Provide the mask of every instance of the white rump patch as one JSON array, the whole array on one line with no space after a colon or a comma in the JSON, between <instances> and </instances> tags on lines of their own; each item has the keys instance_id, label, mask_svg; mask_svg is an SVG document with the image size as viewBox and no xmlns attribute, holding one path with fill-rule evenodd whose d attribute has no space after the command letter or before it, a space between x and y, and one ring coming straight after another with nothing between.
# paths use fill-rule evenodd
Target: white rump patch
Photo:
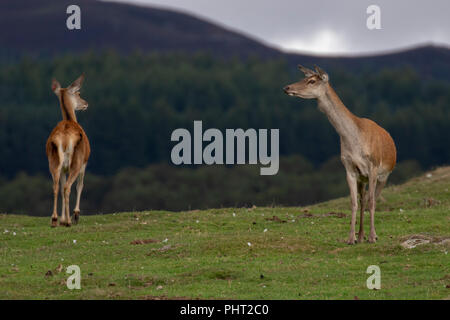
<instances>
[{"instance_id":1,"label":"white rump patch","mask_svg":"<svg viewBox=\"0 0 450 320\"><path fill-rule=\"evenodd\" d=\"M70 166L71 155L73 154L73 145L71 141L70 141L65 151L63 151L63 161L62 170L67 172Z\"/></svg>"}]
</instances>

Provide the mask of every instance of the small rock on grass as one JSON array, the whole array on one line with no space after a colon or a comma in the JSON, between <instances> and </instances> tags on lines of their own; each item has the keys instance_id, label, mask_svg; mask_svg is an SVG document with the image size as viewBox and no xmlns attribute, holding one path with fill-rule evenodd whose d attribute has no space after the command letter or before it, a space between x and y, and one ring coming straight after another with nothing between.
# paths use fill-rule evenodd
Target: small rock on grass
<instances>
[{"instance_id":1,"label":"small rock on grass","mask_svg":"<svg viewBox=\"0 0 450 320\"><path fill-rule=\"evenodd\" d=\"M158 240L152 239L137 239L135 240L130 242L130 244L137 245L143 244L154 243L159 242Z\"/></svg>"}]
</instances>

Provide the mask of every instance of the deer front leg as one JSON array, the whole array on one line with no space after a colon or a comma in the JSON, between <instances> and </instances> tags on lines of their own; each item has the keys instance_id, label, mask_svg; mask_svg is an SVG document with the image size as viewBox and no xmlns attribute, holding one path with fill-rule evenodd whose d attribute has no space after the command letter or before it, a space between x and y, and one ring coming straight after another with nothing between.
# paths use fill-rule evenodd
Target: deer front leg
<instances>
[{"instance_id":1,"label":"deer front leg","mask_svg":"<svg viewBox=\"0 0 450 320\"><path fill-rule=\"evenodd\" d=\"M64 212L65 226L70 227L71 225L71 220L69 212L69 206L70 194L72 183L70 183L70 176L69 174L69 178L64 185L64 194L65 210Z\"/></svg>"},{"instance_id":2,"label":"deer front leg","mask_svg":"<svg viewBox=\"0 0 450 320\"><path fill-rule=\"evenodd\" d=\"M356 215L358 207L357 200L357 196L358 192L357 187L357 183L356 174L352 172L348 171L347 172L347 180L349 187L350 191L351 203L351 209L352 213L351 220L351 226L350 231L349 238L347 242L350 246L351 245L355 244L355 233Z\"/></svg>"},{"instance_id":3,"label":"deer front leg","mask_svg":"<svg viewBox=\"0 0 450 320\"><path fill-rule=\"evenodd\" d=\"M364 229L363 225L365 208L366 203L365 199L366 191L366 183L362 182L358 182L358 191L360 198L360 224L358 236L358 243L362 243L364 240L365 235L364 234Z\"/></svg>"},{"instance_id":4,"label":"deer front leg","mask_svg":"<svg viewBox=\"0 0 450 320\"><path fill-rule=\"evenodd\" d=\"M84 178L86 165L83 165L79 175L76 188L77 192L76 205L74 211L74 223L77 224L79 220L80 210L80 205L81 191L82 193L84 182L83 184Z\"/></svg>"},{"instance_id":5,"label":"deer front leg","mask_svg":"<svg viewBox=\"0 0 450 320\"><path fill-rule=\"evenodd\" d=\"M369 186L368 190L369 194L369 200L370 222L370 227L369 242L371 243L375 243L377 239L377 237L374 224L374 220L376 201L376 190L377 178L376 173L372 171L370 175L369 176Z\"/></svg>"},{"instance_id":6,"label":"deer front leg","mask_svg":"<svg viewBox=\"0 0 450 320\"><path fill-rule=\"evenodd\" d=\"M66 182L64 186L64 194L65 200L64 198L65 204L65 213L67 221L66 226L71 226L71 220L70 216L69 203L71 188L78 175L80 170L80 166L77 166L75 163L74 165L71 169Z\"/></svg>"}]
</instances>

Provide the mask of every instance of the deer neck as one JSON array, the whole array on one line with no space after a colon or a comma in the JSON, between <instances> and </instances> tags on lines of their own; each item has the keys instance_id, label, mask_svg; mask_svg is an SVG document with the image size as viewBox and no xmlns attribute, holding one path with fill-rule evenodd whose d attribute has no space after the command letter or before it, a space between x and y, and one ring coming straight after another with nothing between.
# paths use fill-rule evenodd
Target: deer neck
<instances>
[{"instance_id":1,"label":"deer neck","mask_svg":"<svg viewBox=\"0 0 450 320\"><path fill-rule=\"evenodd\" d=\"M66 92L64 91L65 92L61 92L60 99L60 105L62 113L63 119L64 120L72 121L77 122L77 120L74 109L72 106L72 102L71 99L66 96Z\"/></svg>"},{"instance_id":2,"label":"deer neck","mask_svg":"<svg viewBox=\"0 0 450 320\"><path fill-rule=\"evenodd\" d=\"M326 93L318 98L318 104L319 110L326 114L330 122L336 130L339 135L344 143L349 144L358 143L358 134L359 130L356 121L357 117L350 112L345 106L331 86L328 83L327 86Z\"/></svg>"}]
</instances>

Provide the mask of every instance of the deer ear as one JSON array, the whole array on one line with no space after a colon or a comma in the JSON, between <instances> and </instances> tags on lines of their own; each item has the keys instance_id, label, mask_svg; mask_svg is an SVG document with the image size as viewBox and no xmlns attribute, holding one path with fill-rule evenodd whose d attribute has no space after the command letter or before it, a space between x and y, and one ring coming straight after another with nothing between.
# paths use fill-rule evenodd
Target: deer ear
<instances>
[{"instance_id":1,"label":"deer ear","mask_svg":"<svg viewBox=\"0 0 450 320\"><path fill-rule=\"evenodd\" d=\"M52 79L52 87L51 85L52 91L56 94L58 94L60 89L61 89L61 85L60 84L56 79Z\"/></svg>"},{"instance_id":2,"label":"deer ear","mask_svg":"<svg viewBox=\"0 0 450 320\"><path fill-rule=\"evenodd\" d=\"M314 75L316 73L312 70L307 68L302 66L303 65L298 65L298 67L305 75L307 77Z\"/></svg>"},{"instance_id":3,"label":"deer ear","mask_svg":"<svg viewBox=\"0 0 450 320\"><path fill-rule=\"evenodd\" d=\"M314 67L316 71L319 76L323 81L328 82L329 78L328 74L326 72L316 65Z\"/></svg>"},{"instance_id":4,"label":"deer ear","mask_svg":"<svg viewBox=\"0 0 450 320\"><path fill-rule=\"evenodd\" d=\"M82 86L84 79L84 73L77 79L67 88L70 92L74 93L80 90Z\"/></svg>"}]
</instances>

